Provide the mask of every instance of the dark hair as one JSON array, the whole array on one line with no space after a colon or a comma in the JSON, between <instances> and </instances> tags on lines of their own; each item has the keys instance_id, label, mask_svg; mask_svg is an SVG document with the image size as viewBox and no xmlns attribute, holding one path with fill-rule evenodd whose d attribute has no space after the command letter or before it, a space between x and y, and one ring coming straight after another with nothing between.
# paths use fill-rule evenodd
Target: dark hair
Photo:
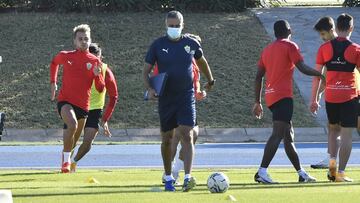
<instances>
[{"instance_id":1,"label":"dark hair","mask_svg":"<svg viewBox=\"0 0 360 203\"><path fill-rule=\"evenodd\" d=\"M350 28L353 27L353 17L351 15L344 13L340 15L337 19L337 24L336 22L337 30L340 31L349 31Z\"/></svg>"},{"instance_id":2,"label":"dark hair","mask_svg":"<svg viewBox=\"0 0 360 203\"><path fill-rule=\"evenodd\" d=\"M89 47L89 52L95 55L98 55L101 51L101 50L100 46L96 43L91 43Z\"/></svg>"},{"instance_id":3,"label":"dark hair","mask_svg":"<svg viewBox=\"0 0 360 203\"><path fill-rule=\"evenodd\" d=\"M290 29L290 24L285 20L279 20L274 23L274 31L275 37L279 39L283 38L287 38L291 33Z\"/></svg>"},{"instance_id":4,"label":"dark hair","mask_svg":"<svg viewBox=\"0 0 360 203\"><path fill-rule=\"evenodd\" d=\"M166 19L172 18L179 19L180 22L183 23L183 15L178 11L175 10L168 12L166 16Z\"/></svg>"},{"instance_id":5,"label":"dark hair","mask_svg":"<svg viewBox=\"0 0 360 203\"><path fill-rule=\"evenodd\" d=\"M334 21L331 17L327 16L325 17L323 17L318 20L314 27L314 31L315 29L317 32L324 31L328 31L328 32L332 29L334 29L335 25L334 26Z\"/></svg>"}]
</instances>

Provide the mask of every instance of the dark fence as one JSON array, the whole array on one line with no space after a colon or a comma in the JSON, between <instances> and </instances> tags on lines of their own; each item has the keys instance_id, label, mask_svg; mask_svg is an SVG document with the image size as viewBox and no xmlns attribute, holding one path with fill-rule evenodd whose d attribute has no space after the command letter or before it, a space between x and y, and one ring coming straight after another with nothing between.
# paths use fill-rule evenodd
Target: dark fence
<instances>
[{"instance_id":1,"label":"dark fence","mask_svg":"<svg viewBox=\"0 0 360 203\"><path fill-rule=\"evenodd\" d=\"M202 11L215 12L234 12L243 10L248 7L257 7L261 5L261 0L0 0L0 9L5 10L30 11L51 11L74 12L108 11L167 11L173 9L177 9L183 11L197 11L204 12Z\"/></svg>"},{"instance_id":2,"label":"dark fence","mask_svg":"<svg viewBox=\"0 0 360 203\"><path fill-rule=\"evenodd\" d=\"M360 7L360 0L345 0L343 4L344 6L351 7Z\"/></svg>"}]
</instances>

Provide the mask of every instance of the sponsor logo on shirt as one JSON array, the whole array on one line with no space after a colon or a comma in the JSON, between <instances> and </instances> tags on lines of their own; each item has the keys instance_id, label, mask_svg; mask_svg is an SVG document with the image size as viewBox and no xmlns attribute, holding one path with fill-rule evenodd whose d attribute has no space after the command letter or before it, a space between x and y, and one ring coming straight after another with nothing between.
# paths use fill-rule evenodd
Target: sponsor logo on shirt
<instances>
[{"instance_id":1,"label":"sponsor logo on shirt","mask_svg":"<svg viewBox=\"0 0 360 203\"><path fill-rule=\"evenodd\" d=\"M70 65L72 65L73 62L69 60L66 62Z\"/></svg>"},{"instance_id":2,"label":"sponsor logo on shirt","mask_svg":"<svg viewBox=\"0 0 360 203\"><path fill-rule=\"evenodd\" d=\"M331 64L341 65L345 65L348 63L345 61L341 61L340 57L338 57L336 61L331 61Z\"/></svg>"},{"instance_id":3,"label":"sponsor logo on shirt","mask_svg":"<svg viewBox=\"0 0 360 203\"><path fill-rule=\"evenodd\" d=\"M335 84L332 84L328 85L327 89L336 90L350 90L354 88L355 87L350 86L352 85L343 84L342 81L336 81Z\"/></svg>"},{"instance_id":4,"label":"sponsor logo on shirt","mask_svg":"<svg viewBox=\"0 0 360 203\"><path fill-rule=\"evenodd\" d=\"M169 48L165 49L164 48L161 50L165 52L168 53Z\"/></svg>"},{"instance_id":5,"label":"sponsor logo on shirt","mask_svg":"<svg viewBox=\"0 0 360 203\"><path fill-rule=\"evenodd\" d=\"M269 88L269 87L265 90L265 94L268 94L276 92L275 91L275 89L273 88Z\"/></svg>"},{"instance_id":6,"label":"sponsor logo on shirt","mask_svg":"<svg viewBox=\"0 0 360 203\"><path fill-rule=\"evenodd\" d=\"M86 67L89 71L92 67L92 64L90 63L86 63Z\"/></svg>"}]
</instances>

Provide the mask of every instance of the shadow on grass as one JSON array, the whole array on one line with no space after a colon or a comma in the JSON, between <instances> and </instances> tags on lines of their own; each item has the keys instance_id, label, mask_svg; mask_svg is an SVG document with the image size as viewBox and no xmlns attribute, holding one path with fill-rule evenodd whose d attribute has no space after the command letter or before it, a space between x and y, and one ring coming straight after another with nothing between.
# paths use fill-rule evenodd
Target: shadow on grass
<instances>
[{"instance_id":1,"label":"shadow on grass","mask_svg":"<svg viewBox=\"0 0 360 203\"><path fill-rule=\"evenodd\" d=\"M154 192L149 189L150 190L142 190L138 190L115 191L102 191L96 192L92 191L86 192L76 192L58 193L48 193L30 194L13 194L14 199L15 198L24 197L42 197L61 196L68 196L87 195L93 195L112 194L117 194L128 193L126 194L133 193L152 193Z\"/></svg>"},{"instance_id":2,"label":"shadow on grass","mask_svg":"<svg viewBox=\"0 0 360 203\"><path fill-rule=\"evenodd\" d=\"M5 180L0 180L0 183L5 183L10 182L8 183L21 182L28 182L36 180L37 179L20 179L18 180L7 180L3 181Z\"/></svg>"},{"instance_id":3,"label":"shadow on grass","mask_svg":"<svg viewBox=\"0 0 360 203\"><path fill-rule=\"evenodd\" d=\"M0 174L0 178L2 176L20 176L35 175L46 175L57 174L61 172L55 171L49 171L47 172L36 172L20 173L8 173Z\"/></svg>"},{"instance_id":4,"label":"shadow on grass","mask_svg":"<svg viewBox=\"0 0 360 203\"><path fill-rule=\"evenodd\" d=\"M119 189L119 190L105 191L93 192L95 191L83 192L79 192L57 193L50 193L28 194L13 194L13 197L17 198L26 197L39 197L62 196L66 196L89 195L114 194L118 194L127 193L127 194L134 193L145 193L162 192L162 185L125 185L111 186L109 185L105 186L97 185L92 186L76 187L77 188L106 188ZM281 189L304 188L331 187L339 187L360 186L360 182L350 183L331 183L324 181L323 182L311 183L305 183L301 184L297 183L284 183L280 184L268 185L253 183L240 184L237 183L231 184L230 190L243 190L266 189ZM200 191L200 193L192 193L195 195L201 195L209 192L204 192L208 190L205 184L199 184L193 191ZM156 189L155 191L152 191L152 187ZM30 189L25 187L22 189ZM120 190L125 188L127 190ZM178 185L177 188L181 188ZM20 187L16 189L21 189Z\"/></svg>"},{"instance_id":5,"label":"shadow on grass","mask_svg":"<svg viewBox=\"0 0 360 203\"><path fill-rule=\"evenodd\" d=\"M294 183L290 182L288 183L274 184L272 185L255 183L241 184L231 184L230 188L233 189L240 190L244 190L265 189L280 189L301 188L308 188L329 187L343 187L356 186L360 186L360 182L346 183L333 183L326 181L320 181L322 182L310 183Z\"/></svg>"}]
</instances>

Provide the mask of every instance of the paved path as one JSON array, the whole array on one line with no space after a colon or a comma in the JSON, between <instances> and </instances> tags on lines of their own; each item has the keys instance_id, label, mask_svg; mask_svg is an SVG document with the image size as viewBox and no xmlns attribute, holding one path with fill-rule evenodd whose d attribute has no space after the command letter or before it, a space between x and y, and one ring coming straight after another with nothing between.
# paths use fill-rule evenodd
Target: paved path
<instances>
[{"instance_id":1,"label":"paved path","mask_svg":"<svg viewBox=\"0 0 360 203\"><path fill-rule=\"evenodd\" d=\"M87 156L79 162L79 167L92 168L109 168L146 167L162 167L162 164L159 145L95 145ZM196 146L196 157L194 163L195 167L250 167L258 166L261 161L264 144L200 144ZM0 168L10 168L14 167L25 168L58 168L60 165L60 158L61 146L0 146ZM297 146L302 163L305 167L326 157L326 143L299 143ZM289 166L291 164L288 160L282 146L280 147L271 165ZM360 164L360 143L354 143L352 153L349 164Z\"/></svg>"},{"instance_id":2,"label":"paved path","mask_svg":"<svg viewBox=\"0 0 360 203\"><path fill-rule=\"evenodd\" d=\"M320 8L301 8L297 7L295 8L282 8L260 9L255 9L253 10L264 26L268 34L273 38L273 25L276 20L280 19L284 19L288 20L293 31L292 39L300 46L303 55L307 64L315 68L315 60L317 51L322 42L317 33L312 29L319 17L330 16L336 20L338 15L345 12L351 14L354 18L355 28L351 38L355 42L360 43L360 8ZM294 77L294 79L306 104L309 104L311 93L311 84L312 78L304 75L296 71ZM321 108L317 120L322 126L326 126L327 120L325 109ZM322 102L322 107L326 106Z\"/></svg>"}]
</instances>

